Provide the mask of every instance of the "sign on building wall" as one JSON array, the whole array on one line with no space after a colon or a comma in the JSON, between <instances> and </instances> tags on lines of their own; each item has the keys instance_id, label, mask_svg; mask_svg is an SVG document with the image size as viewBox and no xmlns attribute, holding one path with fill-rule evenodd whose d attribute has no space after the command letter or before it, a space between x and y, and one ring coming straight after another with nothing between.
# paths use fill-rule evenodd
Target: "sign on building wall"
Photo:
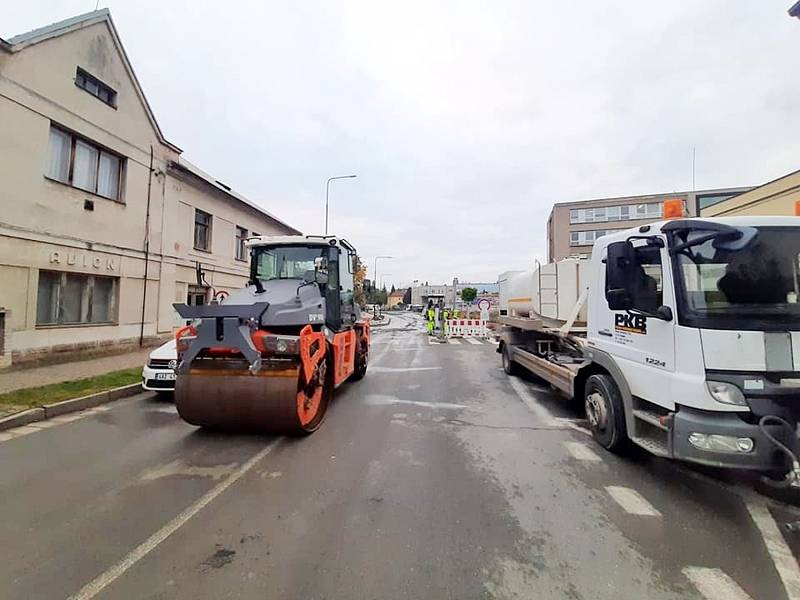
<instances>
[{"instance_id":1,"label":"sign on building wall","mask_svg":"<svg viewBox=\"0 0 800 600\"><path fill-rule=\"evenodd\" d=\"M120 266L120 257L111 255L94 253L85 251L63 249L65 250L53 250L49 252L48 259L48 263L51 268L56 269L72 268L86 270L92 270L99 273L118 274Z\"/></svg>"}]
</instances>

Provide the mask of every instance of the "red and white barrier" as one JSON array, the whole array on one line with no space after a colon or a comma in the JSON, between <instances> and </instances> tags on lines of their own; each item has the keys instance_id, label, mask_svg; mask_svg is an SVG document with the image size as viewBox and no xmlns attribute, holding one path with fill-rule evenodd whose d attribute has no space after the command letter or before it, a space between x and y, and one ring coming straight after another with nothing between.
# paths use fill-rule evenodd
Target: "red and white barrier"
<instances>
[{"instance_id":1,"label":"red and white barrier","mask_svg":"<svg viewBox=\"0 0 800 600\"><path fill-rule=\"evenodd\" d=\"M486 320L480 319L447 319L448 328L447 337L479 337L483 338L488 337L488 330L486 324Z\"/></svg>"}]
</instances>

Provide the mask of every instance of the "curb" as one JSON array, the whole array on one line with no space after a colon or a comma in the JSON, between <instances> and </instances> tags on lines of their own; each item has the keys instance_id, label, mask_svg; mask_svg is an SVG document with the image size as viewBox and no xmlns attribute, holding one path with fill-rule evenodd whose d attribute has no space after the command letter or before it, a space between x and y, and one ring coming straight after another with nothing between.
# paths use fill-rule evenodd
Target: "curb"
<instances>
[{"instance_id":1,"label":"curb","mask_svg":"<svg viewBox=\"0 0 800 600\"><path fill-rule=\"evenodd\" d=\"M137 394L143 391L140 382L85 396L45 405L20 412L0 419L0 431L27 424L52 418L57 416L90 408L119 399Z\"/></svg>"}]
</instances>

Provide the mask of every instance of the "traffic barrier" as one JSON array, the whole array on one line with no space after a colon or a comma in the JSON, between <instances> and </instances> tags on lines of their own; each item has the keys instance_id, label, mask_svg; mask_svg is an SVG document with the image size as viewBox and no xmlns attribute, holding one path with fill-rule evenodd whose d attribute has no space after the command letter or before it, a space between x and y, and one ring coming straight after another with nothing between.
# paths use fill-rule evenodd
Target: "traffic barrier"
<instances>
[{"instance_id":1,"label":"traffic barrier","mask_svg":"<svg viewBox=\"0 0 800 600\"><path fill-rule=\"evenodd\" d=\"M488 337L487 321L482 319L448 319L447 324L448 328L447 337Z\"/></svg>"}]
</instances>

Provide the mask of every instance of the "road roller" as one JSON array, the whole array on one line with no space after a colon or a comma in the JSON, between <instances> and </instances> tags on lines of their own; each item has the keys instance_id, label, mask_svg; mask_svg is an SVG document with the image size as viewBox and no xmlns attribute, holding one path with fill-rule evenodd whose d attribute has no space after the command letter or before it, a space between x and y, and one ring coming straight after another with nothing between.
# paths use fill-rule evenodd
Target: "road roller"
<instances>
[{"instance_id":1,"label":"road roller","mask_svg":"<svg viewBox=\"0 0 800 600\"><path fill-rule=\"evenodd\" d=\"M367 371L370 340L370 321L363 319L354 297L355 285L356 251L346 240L333 236L259 236L246 241L250 254L250 277L246 286L210 304L197 306L174 304L175 309L188 324L176 332L178 359L175 402L180 417L191 424L208 428L306 435L316 431L323 422L334 390L346 381L362 379Z\"/></svg>"}]
</instances>

